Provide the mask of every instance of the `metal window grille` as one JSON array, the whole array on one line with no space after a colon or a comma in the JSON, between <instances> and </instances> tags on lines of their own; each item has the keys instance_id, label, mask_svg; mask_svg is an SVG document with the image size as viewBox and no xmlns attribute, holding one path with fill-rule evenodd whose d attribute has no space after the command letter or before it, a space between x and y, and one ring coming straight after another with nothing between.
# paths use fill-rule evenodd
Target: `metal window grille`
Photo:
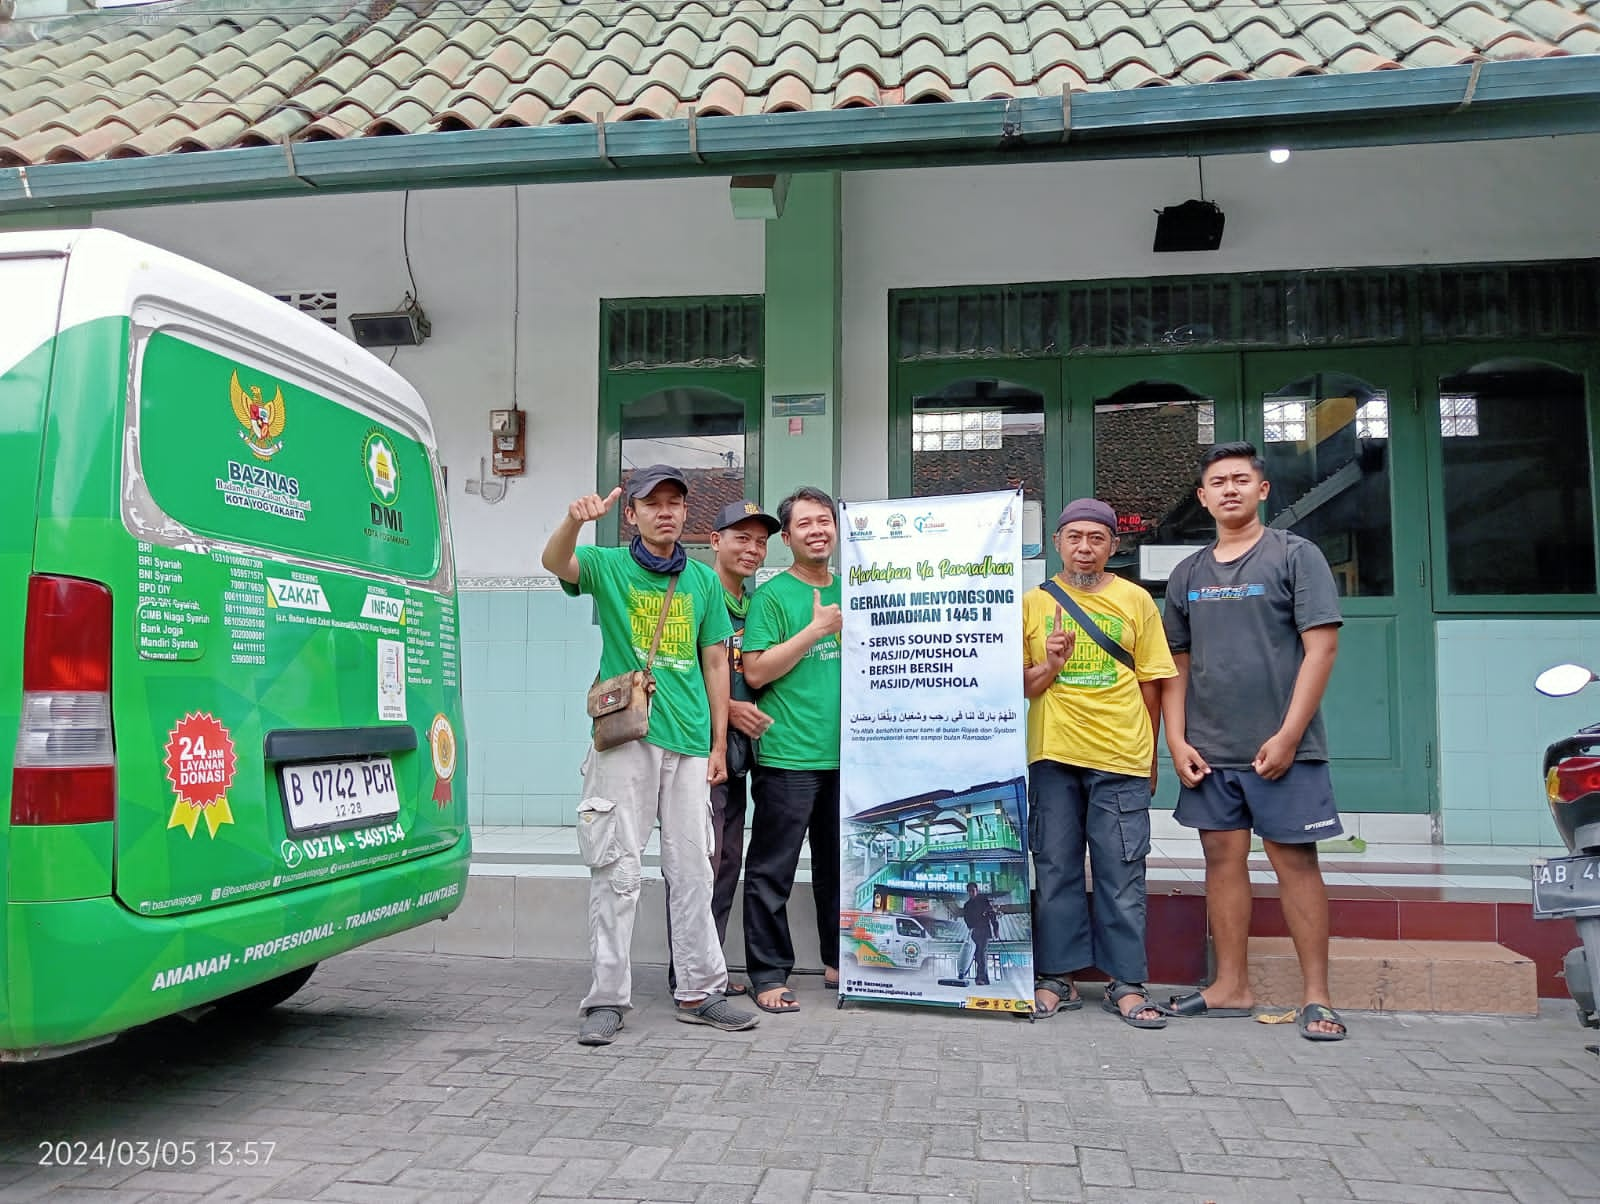
<instances>
[{"instance_id":1,"label":"metal window grille","mask_svg":"<svg viewBox=\"0 0 1600 1204\"><path fill-rule=\"evenodd\" d=\"M610 370L692 367L757 367L763 363L764 300L759 295L723 298L666 298L607 301L605 311L607 366Z\"/></svg>"},{"instance_id":2,"label":"metal window grille","mask_svg":"<svg viewBox=\"0 0 1600 1204\"><path fill-rule=\"evenodd\" d=\"M319 291L299 291L274 294L276 299L289 305L293 308L318 320L331 328L337 328L338 307L337 302L337 292L333 290L321 290Z\"/></svg>"},{"instance_id":3,"label":"metal window grille","mask_svg":"<svg viewBox=\"0 0 1600 1204\"><path fill-rule=\"evenodd\" d=\"M1394 268L1080 283L1052 286L969 288L895 298L895 320L901 361L1054 355L1059 341L1070 355L1234 347L1301 347L1386 344L1482 337L1503 339L1600 336L1600 259L1546 263Z\"/></svg>"},{"instance_id":4,"label":"metal window grille","mask_svg":"<svg viewBox=\"0 0 1600 1204\"><path fill-rule=\"evenodd\" d=\"M1060 293L1058 288L1001 287L897 298L895 312L899 358L903 361L953 360L983 357L1025 357L1055 354L1059 346Z\"/></svg>"},{"instance_id":5,"label":"metal window grille","mask_svg":"<svg viewBox=\"0 0 1600 1204\"><path fill-rule=\"evenodd\" d=\"M1600 259L1557 263L1428 269L1422 273L1419 303L1423 338L1442 339L1465 337L1507 338L1592 335L1600 332Z\"/></svg>"}]
</instances>

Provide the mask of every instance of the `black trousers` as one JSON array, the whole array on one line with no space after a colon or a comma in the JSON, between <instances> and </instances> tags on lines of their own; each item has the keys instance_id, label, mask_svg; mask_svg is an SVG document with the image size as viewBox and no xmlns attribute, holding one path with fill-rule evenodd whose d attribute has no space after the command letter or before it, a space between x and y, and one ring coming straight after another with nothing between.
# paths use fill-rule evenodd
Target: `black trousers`
<instances>
[{"instance_id":1,"label":"black trousers","mask_svg":"<svg viewBox=\"0 0 1600 1204\"><path fill-rule=\"evenodd\" d=\"M839 825L840 781L838 769L807 771L757 766L753 775L754 812L745 866L744 921L747 975L756 991L783 984L794 967L794 950L786 912L802 844L809 838L813 893L823 965L837 969L839 944Z\"/></svg>"},{"instance_id":2,"label":"black trousers","mask_svg":"<svg viewBox=\"0 0 1600 1204\"><path fill-rule=\"evenodd\" d=\"M725 941L727 926L740 877L744 853L744 839L747 804L747 777L741 773L710 789L713 832L712 866L714 876L712 912L719 941ZM669 986L676 989L675 969L669 964ZM670 902L667 929L669 951L671 947ZM670 901L670 886L665 893Z\"/></svg>"}]
</instances>

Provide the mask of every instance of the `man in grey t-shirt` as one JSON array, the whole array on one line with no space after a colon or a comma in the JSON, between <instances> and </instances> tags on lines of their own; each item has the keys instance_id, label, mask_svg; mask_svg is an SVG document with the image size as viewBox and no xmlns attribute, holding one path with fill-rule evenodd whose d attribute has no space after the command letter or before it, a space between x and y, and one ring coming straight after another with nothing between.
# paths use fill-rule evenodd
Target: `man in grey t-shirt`
<instances>
[{"instance_id":1,"label":"man in grey t-shirt","mask_svg":"<svg viewBox=\"0 0 1600 1204\"><path fill-rule=\"evenodd\" d=\"M1179 673L1162 696L1169 749L1181 784L1177 822L1200 830L1206 862L1207 907L1217 970L1211 985L1171 999L1170 1012L1180 1016L1249 1016L1254 1002L1248 978L1247 947L1252 898L1248 869L1251 828L1260 835L1279 882L1283 910L1300 959L1305 994L1297 1019L1302 1036L1315 1041L1342 1040L1347 1029L1330 1004L1328 981L1328 903L1315 841L1343 833L1334 800L1320 704L1334 664L1341 618L1333 575L1317 546L1298 536L1260 523L1259 508L1269 492L1263 464L1252 444L1215 445L1203 458L1197 498L1217 522L1218 540L1181 563L1168 580L1164 626Z\"/></svg>"}]
</instances>

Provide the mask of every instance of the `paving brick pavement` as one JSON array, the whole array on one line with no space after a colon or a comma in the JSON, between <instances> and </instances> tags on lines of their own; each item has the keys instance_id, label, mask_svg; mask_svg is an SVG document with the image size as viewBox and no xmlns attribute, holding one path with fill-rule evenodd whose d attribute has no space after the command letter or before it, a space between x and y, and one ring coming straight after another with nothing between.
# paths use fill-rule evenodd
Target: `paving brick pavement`
<instances>
[{"instance_id":1,"label":"paving brick pavement","mask_svg":"<svg viewBox=\"0 0 1600 1204\"><path fill-rule=\"evenodd\" d=\"M1031 1024L1008 1017L862 1005L837 1010L817 979L798 979L801 1014L765 1017L754 1031L726 1035L674 1022L658 968L641 968L641 1003L614 1046L589 1050L572 1042L587 967L569 963L360 951L329 962L291 1004L258 1021L167 1022L68 1060L0 1068L0 1201L299 1201L398 1204L409 1201L646 1200L741 1204L1081 1201L1430 1201L1539 1204L1600 1199L1600 1065L1567 1006L1549 1005L1538 1019L1359 1015L1345 1044L1308 1044L1292 1028L1239 1021L1174 1021L1165 1032L1135 1032L1095 1006ZM41 1143L70 1142L69 1160L103 1142L167 1142L165 1165L41 1166ZM118 1163L151 1158L135 1144L111 1151Z\"/></svg>"}]
</instances>

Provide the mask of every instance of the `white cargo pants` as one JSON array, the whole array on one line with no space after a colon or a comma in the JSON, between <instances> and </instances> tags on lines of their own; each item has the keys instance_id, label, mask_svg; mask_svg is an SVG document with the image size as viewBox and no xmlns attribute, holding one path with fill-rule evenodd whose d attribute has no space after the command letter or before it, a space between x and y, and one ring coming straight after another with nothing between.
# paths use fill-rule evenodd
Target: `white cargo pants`
<instances>
[{"instance_id":1,"label":"white cargo pants","mask_svg":"<svg viewBox=\"0 0 1600 1204\"><path fill-rule=\"evenodd\" d=\"M591 751L584 765L584 787L578 813L578 837L582 858L591 871L588 913L593 982L580 1007L631 1007L631 942L641 888L643 849L658 819L661 827L661 868L670 890L670 924L677 999L689 1000L724 991L728 981L725 961L712 916L712 824L707 759L673 753L640 740L603 751Z\"/></svg>"}]
</instances>

